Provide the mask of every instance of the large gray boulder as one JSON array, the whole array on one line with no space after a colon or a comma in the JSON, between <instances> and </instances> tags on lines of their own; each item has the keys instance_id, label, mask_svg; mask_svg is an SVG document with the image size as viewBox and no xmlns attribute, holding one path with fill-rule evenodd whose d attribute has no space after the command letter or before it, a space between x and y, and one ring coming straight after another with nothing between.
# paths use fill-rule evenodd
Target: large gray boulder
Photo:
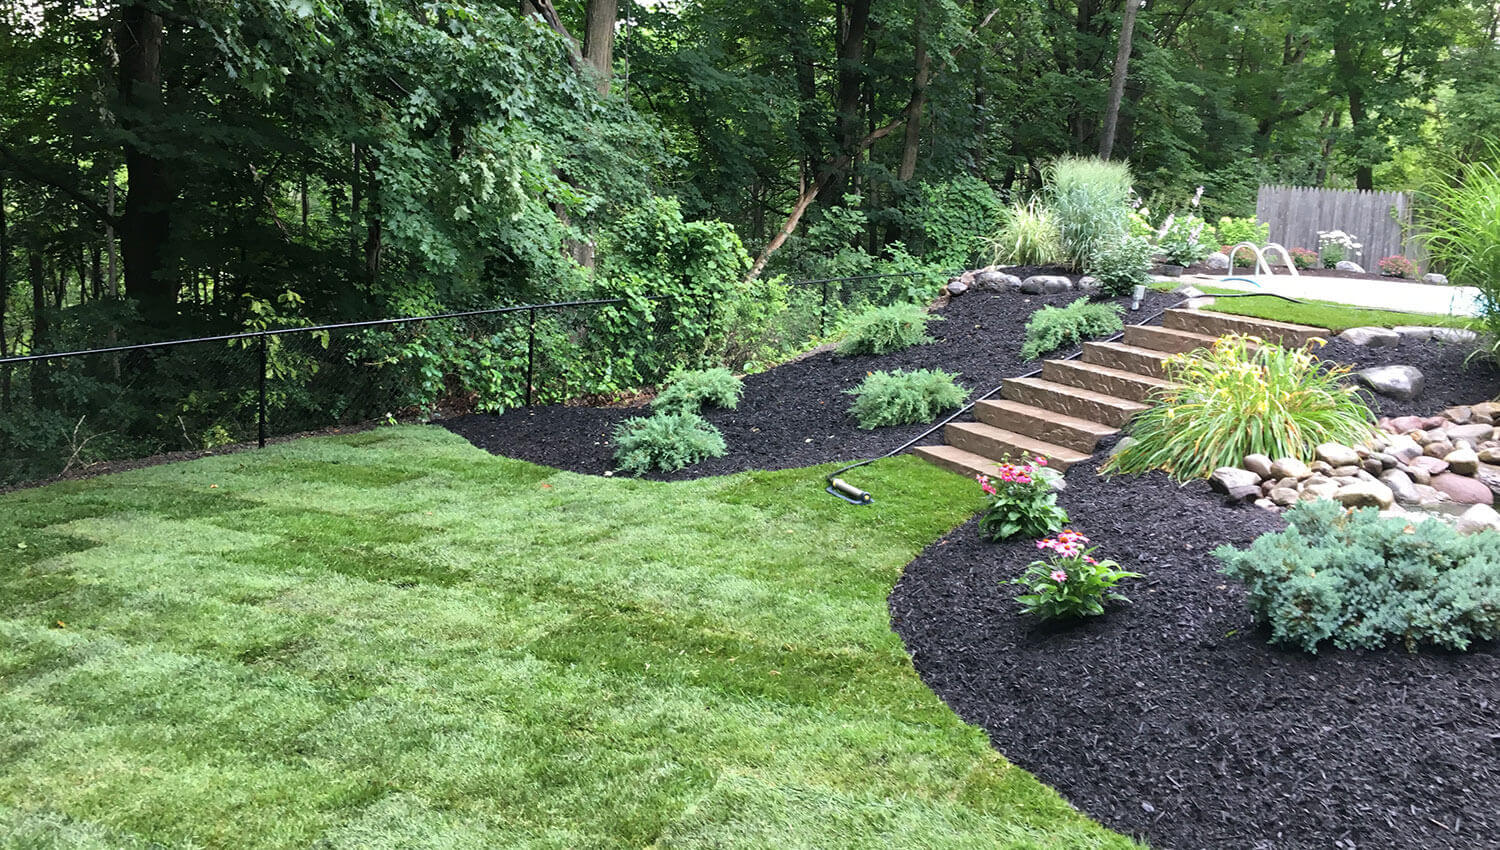
<instances>
[{"instance_id":1,"label":"large gray boulder","mask_svg":"<svg viewBox=\"0 0 1500 850\"><path fill-rule=\"evenodd\" d=\"M1356 373L1357 378L1377 393L1400 400L1411 400L1420 395L1425 386L1425 377L1419 369L1406 365L1388 365L1364 369Z\"/></svg>"},{"instance_id":2,"label":"large gray boulder","mask_svg":"<svg viewBox=\"0 0 1500 850\"><path fill-rule=\"evenodd\" d=\"M1364 268L1360 264L1347 260L1341 260L1336 263L1335 270L1344 272L1359 273L1366 273Z\"/></svg>"},{"instance_id":3,"label":"large gray boulder","mask_svg":"<svg viewBox=\"0 0 1500 850\"><path fill-rule=\"evenodd\" d=\"M1217 251L1209 254L1205 261L1210 269L1220 271L1227 271L1230 267L1230 260L1228 255L1222 252Z\"/></svg>"},{"instance_id":4,"label":"large gray boulder","mask_svg":"<svg viewBox=\"0 0 1500 850\"><path fill-rule=\"evenodd\" d=\"M1025 294L1042 294L1044 290L1044 286L1047 276L1032 276L1023 280L1019 290Z\"/></svg>"},{"instance_id":5,"label":"large gray boulder","mask_svg":"<svg viewBox=\"0 0 1500 850\"><path fill-rule=\"evenodd\" d=\"M1341 486L1333 497L1346 507L1375 507L1383 510L1392 506L1395 500L1392 490L1381 482L1360 480Z\"/></svg>"},{"instance_id":6,"label":"large gray boulder","mask_svg":"<svg viewBox=\"0 0 1500 850\"><path fill-rule=\"evenodd\" d=\"M1458 517L1455 523L1455 529L1461 534L1472 534L1487 530L1494 531L1500 531L1500 515L1491 506L1480 504L1475 504Z\"/></svg>"},{"instance_id":7,"label":"large gray boulder","mask_svg":"<svg viewBox=\"0 0 1500 850\"><path fill-rule=\"evenodd\" d=\"M1357 327L1348 329L1338 335L1337 338L1359 346L1374 347L1386 347L1398 345L1402 338L1400 334L1386 328L1374 327Z\"/></svg>"}]
</instances>

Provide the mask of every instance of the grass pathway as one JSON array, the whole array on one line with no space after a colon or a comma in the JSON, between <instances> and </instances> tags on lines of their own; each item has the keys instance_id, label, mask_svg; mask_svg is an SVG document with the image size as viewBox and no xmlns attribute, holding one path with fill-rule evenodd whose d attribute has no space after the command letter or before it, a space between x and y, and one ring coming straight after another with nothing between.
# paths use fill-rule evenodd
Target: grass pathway
<instances>
[{"instance_id":1,"label":"grass pathway","mask_svg":"<svg viewBox=\"0 0 1500 850\"><path fill-rule=\"evenodd\" d=\"M0 847L400 847L407 848L826 847L1121 848L1134 845L1086 820L1023 771L1009 765L923 686L889 627L885 598L903 565L975 507L969 483L908 457L880 463L860 478L880 499L875 509L853 509L816 491L817 470L791 470L669 484L583 477L489 456L441 429L391 428L0 495Z\"/></svg>"}]
</instances>

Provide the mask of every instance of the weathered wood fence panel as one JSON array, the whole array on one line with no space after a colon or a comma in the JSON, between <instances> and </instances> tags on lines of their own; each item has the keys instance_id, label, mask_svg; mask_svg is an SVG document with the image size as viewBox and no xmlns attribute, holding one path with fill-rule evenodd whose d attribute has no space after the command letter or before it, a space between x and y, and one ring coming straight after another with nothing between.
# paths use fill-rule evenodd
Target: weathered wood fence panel
<instances>
[{"instance_id":1,"label":"weathered wood fence panel","mask_svg":"<svg viewBox=\"0 0 1500 850\"><path fill-rule=\"evenodd\" d=\"M1392 255L1404 255L1422 266L1420 245L1411 236L1412 201L1407 193L1325 189L1287 186L1260 186L1256 214L1259 219L1270 224L1270 239L1291 248L1298 247L1316 251L1319 231L1341 230L1351 235L1363 245L1361 255L1355 259L1369 271L1374 272L1380 259Z\"/></svg>"}]
</instances>

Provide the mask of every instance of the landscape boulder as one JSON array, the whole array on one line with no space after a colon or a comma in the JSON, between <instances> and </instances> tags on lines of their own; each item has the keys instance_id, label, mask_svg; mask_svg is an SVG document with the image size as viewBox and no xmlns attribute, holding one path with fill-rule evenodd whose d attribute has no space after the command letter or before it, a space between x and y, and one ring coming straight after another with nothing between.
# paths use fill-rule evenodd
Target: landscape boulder
<instances>
[{"instance_id":1,"label":"landscape boulder","mask_svg":"<svg viewBox=\"0 0 1500 850\"><path fill-rule=\"evenodd\" d=\"M1458 517L1454 524L1455 529L1461 534L1471 534L1486 530L1500 531L1500 515L1492 507L1482 504L1475 504Z\"/></svg>"},{"instance_id":2,"label":"landscape boulder","mask_svg":"<svg viewBox=\"0 0 1500 850\"><path fill-rule=\"evenodd\" d=\"M1248 487L1255 489L1259 495L1260 476L1253 472L1235 467L1226 466L1216 469L1211 475L1209 481L1211 489L1217 493L1229 495L1240 489Z\"/></svg>"},{"instance_id":3,"label":"landscape boulder","mask_svg":"<svg viewBox=\"0 0 1500 850\"><path fill-rule=\"evenodd\" d=\"M1340 260L1335 265L1335 270L1344 272L1357 273L1361 274L1366 273L1364 268L1360 264L1347 260Z\"/></svg>"},{"instance_id":4,"label":"landscape boulder","mask_svg":"<svg viewBox=\"0 0 1500 850\"><path fill-rule=\"evenodd\" d=\"M1358 466L1361 459L1357 452L1351 447L1332 442L1318 444L1315 450L1316 457L1335 468L1350 466Z\"/></svg>"},{"instance_id":5,"label":"landscape boulder","mask_svg":"<svg viewBox=\"0 0 1500 850\"><path fill-rule=\"evenodd\" d=\"M1396 501L1403 504L1416 504L1420 501L1420 497L1410 477L1400 470L1390 469L1382 473L1379 480L1390 489Z\"/></svg>"},{"instance_id":6,"label":"landscape boulder","mask_svg":"<svg viewBox=\"0 0 1500 850\"><path fill-rule=\"evenodd\" d=\"M1230 269L1230 260L1228 255L1223 252L1217 251L1208 255L1205 262L1210 269L1218 271L1224 271Z\"/></svg>"},{"instance_id":7,"label":"landscape boulder","mask_svg":"<svg viewBox=\"0 0 1500 850\"><path fill-rule=\"evenodd\" d=\"M1432 477L1431 486L1438 491L1447 495L1452 501L1462 504L1477 504L1494 505L1494 495L1489 488L1476 479L1449 472L1443 472Z\"/></svg>"},{"instance_id":8,"label":"landscape boulder","mask_svg":"<svg viewBox=\"0 0 1500 850\"><path fill-rule=\"evenodd\" d=\"M1363 480L1341 486L1333 497L1346 507L1374 507L1385 510L1394 504L1394 495L1391 489L1381 482Z\"/></svg>"},{"instance_id":9,"label":"landscape boulder","mask_svg":"<svg viewBox=\"0 0 1500 850\"><path fill-rule=\"evenodd\" d=\"M1449 285L1450 282L1447 276L1439 273L1427 273L1421 278L1421 282L1425 284L1444 286Z\"/></svg>"},{"instance_id":10,"label":"landscape boulder","mask_svg":"<svg viewBox=\"0 0 1500 850\"><path fill-rule=\"evenodd\" d=\"M1357 378L1377 393L1400 400L1409 401L1420 395L1425 386L1425 377L1421 371L1415 367L1407 365L1389 365L1363 369L1356 373Z\"/></svg>"},{"instance_id":11,"label":"landscape boulder","mask_svg":"<svg viewBox=\"0 0 1500 850\"><path fill-rule=\"evenodd\" d=\"M1255 473L1262 479L1267 479L1275 477L1272 473L1272 460L1269 456L1262 454L1249 454L1243 459L1242 465L1245 469Z\"/></svg>"},{"instance_id":12,"label":"landscape boulder","mask_svg":"<svg viewBox=\"0 0 1500 850\"><path fill-rule=\"evenodd\" d=\"M1444 460L1448 463L1450 471L1461 475L1472 476L1478 472L1479 464L1479 458L1476 452L1468 448L1458 448L1444 456Z\"/></svg>"},{"instance_id":13,"label":"landscape boulder","mask_svg":"<svg viewBox=\"0 0 1500 850\"><path fill-rule=\"evenodd\" d=\"M1355 345L1370 347L1386 347L1398 345L1402 338L1400 334L1385 328L1375 327L1358 327L1348 329L1338 335L1337 339L1349 342Z\"/></svg>"},{"instance_id":14,"label":"landscape boulder","mask_svg":"<svg viewBox=\"0 0 1500 850\"><path fill-rule=\"evenodd\" d=\"M960 296L964 294L969 290L969 286L960 280L955 280L947 284L946 290L950 296Z\"/></svg>"}]
</instances>

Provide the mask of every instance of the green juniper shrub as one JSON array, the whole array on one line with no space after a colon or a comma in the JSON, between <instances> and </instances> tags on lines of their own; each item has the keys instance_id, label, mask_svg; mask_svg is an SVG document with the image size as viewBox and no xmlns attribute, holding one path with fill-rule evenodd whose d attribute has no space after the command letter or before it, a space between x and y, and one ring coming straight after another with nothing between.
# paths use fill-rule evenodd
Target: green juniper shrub
<instances>
[{"instance_id":1,"label":"green juniper shrub","mask_svg":"<svg viewBox=\"0 0 1500 850\"><path fill-rule=\"evenodd\" d=\"M1166 359L1166 374L1175 386L1157 394L1154 405L1131 421L1131 442L1108 459L1101 471L1130 474L1161 468L1179 480L1207 477L1215 468L1238 465L1247 454L1264 454L1274 457L1311 458L1319 443L1332 442L1355 446L1371 435L1373 416L1358 390L1343 384L1350 369L1318 359L1305 349L1288 349L1251 337L1232 336L1218 339L1208 348Z\"/></svg>"},{"instance_id":2,"label":"green juniper shrub","mask_svg":"<svg viewBox=\"0 0 1500 850\"><path fill-rule=\"evenodd\" d=\"M955 375L939 370L891 371L870 372L857 388L846 391L856 397L849 410L863 430L893 425L931 422L943 411L959 407L967 398L968 392L956 383Z\"/></svg>"},{"instance_id":3,"label":"green juniper shrub","mask_svg":"<svg viewBox=\"0 0 1500 850\"><path fill-rule=\"evenodd\" d=\"M720 431L694 412L660 412L648 417L639 417L622 422L613 432L613 439L616 444L615 459L618 471L638 475L653 471L672 472L711 457L721 457L728 452Z\"/></svg>"},{"instance_id":4,"label":"green juniper shrub","mask_svg":"<svg viewBox=\"0 0 1500 850\"><path fill-rule=\"evenodd\" d=\"M1123 329L1123 306L1112 303L1090 303L1087 298L1081 298L1065 307L1044 306L1032 314L1025 327L1025 339L1021 352L1024 359L1030 360L1060 348L1076 345L1085 340L1117 333Z\"/></svg>"},{"instance_id":5,"label":"green juniper shrub","mask_svg":"<svg viewBox=\"0 0 1500 850\"><path fill-rule=\"evenodd\" d=\"M1141 574L1122 570L1117 562L1110 560L1097 560L1093 556L1098 547L1088 547L1089 539L1077 531L1065 529L1055 536L1038 542L1038 548L1052 550L1051 558L1032 562L1022 575L1006 582L1024 587L1026 591L1015 598L1026 614L1034 614L1048 619L1096 616L1104 613L1104 603L1108 601L1129 602L1127 598L1113 589L1118 583L1127 578L1140 578Z\"/></svg>"},{"instance_id":6,"label":"green juniper shrub","mask_svg":"<svg viewBox=\"0 0 1500 850\"><path fill-rule=\"evenodd\" d=\"M652 409L663 412L677 412L698 413L706 405L711 407L732 409L737 407L743 388L743 382L725 367L716 367L710 369L686 371L676 374L652 402Z\"/></svg>"},{"instance_id":7,"label":"green juniper shrub","mask_svg":"<svg viewBox=\"0 0 1500 850\"><path fill-rule=\"evenodd\" d=\"M1223 565L1222 572L1244 583L1253 615L1271 628L1271 642L1293 645L1313 654L1325 640L1342 649L1377 649L1397 642L1412 652L1425 643L1461 652L1474 641L1500 638L1500 534L1490 532L1462 535L1445 522L1383 518L1370 507L1349 512L1330 499L1298 503L1287 512L1288 529L1259 537L1245 551L1222 545L1213 552Z\"/></svg>"},{"instance_id":8,"label":"green juniper shrub","mask_svg":"<svg viewBox=\"0 0 1500 850\"><path fill-rule=\"evenodd\" d=\"M1019 535L1040 537L1061 529L1069 520L1065 510L1058 506L1054 483L1060 474L1048 468L1045 458L1039 456L1028 462L1011 463L1008 456L999 463L994 476L976 476L980 487L990 503L981 518L979 531L982 537L997 542Z\"/></svg>"},{"instance_id":9,"label":"green juniper shrub","mask_svg":"<svg viewBox=\"0 0 1500 850\"><path fill-rule=\"evenodd\" d=\"M1154 249L1148 237L1130 236L1103 245L1094 255L1090 263L1085 266L1086 273L1098 279L1104 292L1109 295L1119 296L1128 294L1134 286L1149 283Z\"/></svg>"},{"instance_id":10,"label":"green juniper shrub","mask_svg":"<svg viewBox=\"0 0 1500 850\"><path fill-rule=\"evenodd\" d=\"M845 329L844 337L835 352L843 356L867 354L877 355L889 353L932 341L926 330L930 321L941 320L919 305L910 303L900 303L892 305L871 308L851 319Z\"/></svg>"}]
</instances>

